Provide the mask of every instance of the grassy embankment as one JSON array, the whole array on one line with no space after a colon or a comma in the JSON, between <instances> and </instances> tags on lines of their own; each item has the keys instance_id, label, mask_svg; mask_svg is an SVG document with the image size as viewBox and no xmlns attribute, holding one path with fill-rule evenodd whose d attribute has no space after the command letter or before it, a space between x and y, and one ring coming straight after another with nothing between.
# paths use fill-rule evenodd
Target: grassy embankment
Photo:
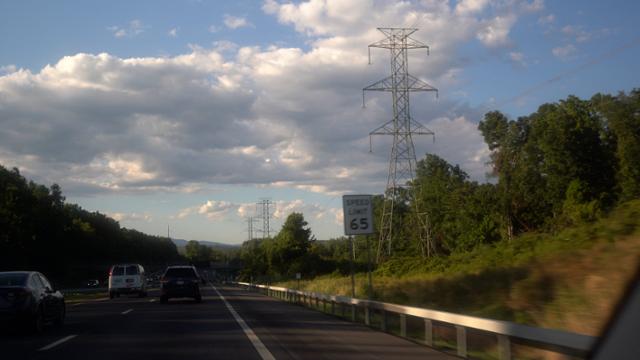
<instances>
[{"instance_id":1,"label":"grassy embankment","mask_svg":"<svg viewBox=\"0 0 640 360\"><path fill-rule=\"evenodd\" d=\"M394 259L383 264L374 272L374 295L377 300L423 307L570 331L597 336L637 266L640 252L640 199L622 205L605 218L594 223L569 228L555 234L532 233L522 235L516 239L478 248L471 252L429 259L409 258ZM324 276L300 283L304 290L343 295L351 294L349 277ZM357 297L365 297L366 274L357 274ZM279 285L295 288L298 283L291 281Z\"/></svg>"}]
</instances>

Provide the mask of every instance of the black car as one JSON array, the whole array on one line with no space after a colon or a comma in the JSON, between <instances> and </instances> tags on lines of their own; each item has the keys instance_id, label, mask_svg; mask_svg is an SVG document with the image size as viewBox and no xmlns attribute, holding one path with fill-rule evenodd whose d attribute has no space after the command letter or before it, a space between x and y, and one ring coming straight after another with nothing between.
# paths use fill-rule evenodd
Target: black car
<instances>
[{"instance_id":1,"label":"black car","mask_svg":"<svg viewBox=\"0 0 640 360\"><path fill-rule=\"evenodd\" d=\"M201 279L195 267L191 266L169 266L166 270L161 279L161 294L160 299L161 303L167 303L170 298L187 297L194 298L196 302L201 302L201 297L199 285Z\"/></svg>"},{"instance_id":2,"label":"black car","mask_svg":"<svg viewBox=\"0 0 640 360\"><path fill-rule=\"evenodd\" d=\"M28 271L14 271L10 272L0 272L0 323L6 328L12 323L19 327L24 327L36 333L42 332L46 322L52 322L57 326L62 326L66 311L64 297L59 291L55 290L45 276L38 272Z\"/></svg>"}]
</instances>

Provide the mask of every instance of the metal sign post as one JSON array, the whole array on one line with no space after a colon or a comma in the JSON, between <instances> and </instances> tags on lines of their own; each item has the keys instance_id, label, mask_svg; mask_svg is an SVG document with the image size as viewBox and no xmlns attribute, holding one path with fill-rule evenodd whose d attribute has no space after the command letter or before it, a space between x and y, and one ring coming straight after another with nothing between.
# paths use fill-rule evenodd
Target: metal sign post
<instances>
[{"instance_id":1,"label":"metal sign post","mask_svg":"<svg viewBox=\"0 0 640 360\"><path fill-rule=\"evenodd\" d=\"M355 297L354 258L354 241L352 235L365 235L374 233L373 204L371 195L343 195L343 214L345 235L349 236L351 278L352 288L352 297ZM369 252L369 240L367 236L366 240L367 244L368 272L368 298L371 299L372 293L371 263Z\"/></svg>"}]
</instances>

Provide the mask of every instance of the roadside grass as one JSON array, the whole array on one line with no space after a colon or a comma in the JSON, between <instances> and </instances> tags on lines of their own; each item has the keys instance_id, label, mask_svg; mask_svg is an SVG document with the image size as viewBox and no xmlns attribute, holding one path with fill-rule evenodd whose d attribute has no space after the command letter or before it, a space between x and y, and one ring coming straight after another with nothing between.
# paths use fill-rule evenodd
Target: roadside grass
<instances>
[{"instance_id":1,"label":"roadside grass","mask_svg":"<svg viewBox=\"0 0 640 360\"><path fill-rule=\"evenodd\" d=\"M104 291L93 293L64 293L65 301L66 302L70 303L74 302L78 302L90 300L95 300L99 299L108 298L108 292Z\"/></svg>"},{"instance_id":2,"label":"roadside grass","mask_svg":"<svg viewBox=\"0 0 640 360\"><path fill-rule=\"evenodd\" d=\"M544 327L555 328L591 335L598 335L638 264L640 249L640 199L621 205L606 217L596 222L568 228L555 234L536 233L524 234L515 239L481 247L469 252L428 259L410 257L393 259L380 265L374 273L374 300L435 309ZM300 282L300 288L309 291L348 296L352 293L350 277L327 275ZM356 297L366 298L366 274L356 274ZM297 289L297 281L287 281L278 285Z\"/></svg>"}]
</instances>

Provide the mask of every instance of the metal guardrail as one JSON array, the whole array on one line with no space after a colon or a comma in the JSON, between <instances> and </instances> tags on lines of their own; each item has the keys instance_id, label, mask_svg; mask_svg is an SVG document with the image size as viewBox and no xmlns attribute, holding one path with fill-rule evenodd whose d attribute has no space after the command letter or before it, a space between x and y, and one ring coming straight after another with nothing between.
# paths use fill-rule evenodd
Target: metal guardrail
<instances>
[{"instance_id":1,"label":"metal guardrail","mask_svg":"<svg viewBox=\"0 0 640 360\"><path fill-rule=\"evenodd\" d=\"M336 305L351 307L352 320L356 320L357 308L364 309L364 321L366 325L371 325L372 310L380 312L381 316L381 331L387 331L387 313L394 313L400 315L400 336L407 337L407 315L424 319L425 335L424 343L428 346L434 346L433 327L434 322L448 324L454 326L456 330L456 338L457 356L467 357L467 329L473 329L494 334L497 338L499 360L512 360L511 346L512 342L572 356L585 357L597 339L596 337L552 329L534 327L506 321L495 320L421 308L340 296L329 295L286 288L240 282L234 284L257 290L263 290L266 295L280 298L286 301L291 301L311 305L314 301L317 308L322 301L323 310L327 312L327 304L331 305L331 314L336 314L335 309Z\"/></svg>"}]
</instances>

